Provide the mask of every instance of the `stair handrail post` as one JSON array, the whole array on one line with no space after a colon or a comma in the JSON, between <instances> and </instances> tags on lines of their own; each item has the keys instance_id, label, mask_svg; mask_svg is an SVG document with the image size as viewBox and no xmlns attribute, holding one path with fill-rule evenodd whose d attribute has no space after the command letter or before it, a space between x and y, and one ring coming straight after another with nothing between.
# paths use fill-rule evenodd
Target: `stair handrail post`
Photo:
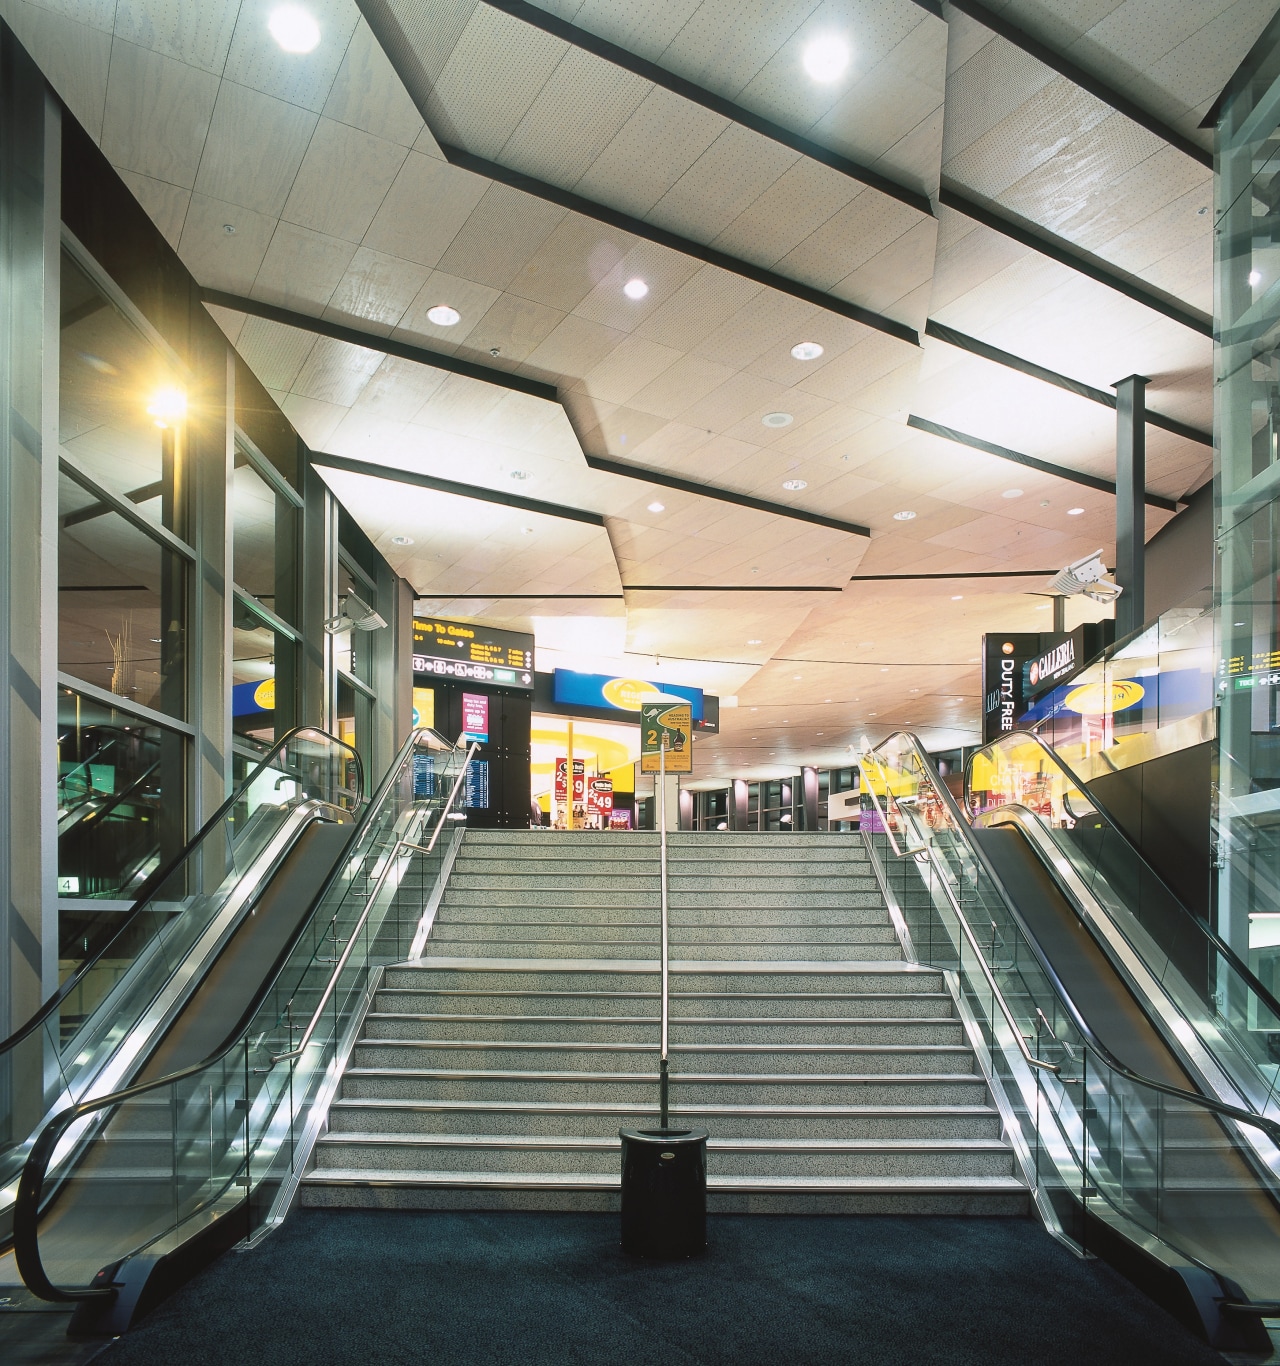
<instances>
[{"instance_id":1,"label":"stair handrail post","mask_svg":"<svg viewBox=\"0 0 1280 1366\"><path fill-rule=\"evenodd\" d=\"M661 735L659 758L660 891L661 939L661 1029L660 1052L660 1126L664 1131L668 1126L668 1038L669 1016L668 985L668 890L665 755L667 744L667 737L664 730Z\"/></svg>"}]
</instances>

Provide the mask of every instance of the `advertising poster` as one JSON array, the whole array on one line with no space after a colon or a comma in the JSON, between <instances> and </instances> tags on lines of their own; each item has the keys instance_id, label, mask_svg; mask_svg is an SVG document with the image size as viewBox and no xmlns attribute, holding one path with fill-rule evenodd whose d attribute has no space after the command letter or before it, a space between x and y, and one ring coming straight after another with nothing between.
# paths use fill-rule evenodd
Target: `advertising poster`
<instances>
[{"instance_id":1,"label":"advertising poster","mask_svg":"<svg viewBox=\"0 0 1280 1366\"><path fill-rule=\"evenodd\" d=\"M433 689L415 686L412 690L413 707L412 716L412 728L422 728L433 729L435 725L435 712L434 708L435 694Z\"/></svg>"},{"instance_id":2,"label":"advertising poster","mask_svg":"<svg viewBox=\"0 0 1280 1366\"><path fill-rule=\"evenodd\" d=\"M465 693L462 696L463 740L467 742L477 742L483 744L488 743L489 696Z\"/></svg>"},{"instance_id":3,"label":"advertising poster","mask_svg":"<svg viewBox=\"0 0 1280 1366\"><path fill-rule=\"evenodd\" d=\"M595 777L590 780L588 791L588 813L602 816L607 820L613 808L613 780L608 777Z\"/></svg>"},{"instance_id":4,"label":"advertising poster","mask_svg":"<svg viewBox=\"0 0 1280 1366\"><path fill-rule=\"evenodd\" d=\"M666 750L665 769L666 774L689 774L693 773L692 756L692 736L693 726L690 703L667 701L645 702L642 707L641 729L642 773L655 774L661 771L661 752Z\"/></svg>"},{"instance_id":5,"label":"advertising poster","mask_svg":"<svg viewBox=\"0 0 1280 1366\"><path fill-rule=\"evenodd\" d=\"M568 757L560 757L556 759L555 778L555 798L557 802L565 802L568 798ZM584 800L585 784L585 760L575 758L573 762L573 802L579 804Z\"/></svg>"}]
</instances>

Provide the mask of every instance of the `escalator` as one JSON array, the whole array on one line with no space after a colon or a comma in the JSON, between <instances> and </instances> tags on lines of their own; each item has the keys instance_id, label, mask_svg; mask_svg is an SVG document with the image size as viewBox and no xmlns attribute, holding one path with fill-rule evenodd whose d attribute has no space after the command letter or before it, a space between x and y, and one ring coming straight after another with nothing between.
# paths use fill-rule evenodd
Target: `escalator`
<instances>
[{"instance_id":1,"label":"escalator","mask_svg":"<svg viewBox=\"0 0 1280 1366\"><path fill-rule=\"evenodd\" d=\"M1280 1019L1280 1009L1244 965L1158 880L1098 804L1033 736L1012 737L1025 772L1030 744L1040 747L1036 779L1025 784L1017 802L991 801L1008 754L980 752L974 768L987 786L970 790L963 811L914 737L898 734L863 756L865 839L906 922L919 960L944 970L1002 1107L1038 1210L1051 1232L1077 1249L1103 1255L1218 1348L1269 1355L1266 1321L1280 1317L1280 1126L1276 1117L1276 1070L1266 1039Z\"/></svg>"},{"instance_id":2,"label":"escalator","mask_svg":"<svg viewBox=\"0 0 1280 1366\"><path fill-rule=\"evenodd\" d=\"M0 1046L0 1249L8 1242L18 1175L39 1125L60 1108L203 1054L210 1034L204 1020L241 1012L243 992L258 982L293 936L342 852L365 802L359 758L349 747L321 732L300 728L275 745L175 860L144 883L136 900L38 1012ZM76 805L88 820L101 806L88 795Z\"/></svg>"},{"instance_id":3,"label":"escalator","mask_svg":"<svg viewBox=\"0 0 1280 1366\"><path fill-rule=\"evenodd\" d=\"M218 1251L283 1219L304 1168L349 1047L385 965L415 953L462 828L449 820L471 755L429 731L415 731L367 803L350 779L347 747L311 731L310 743L329 745L336 779L354 799L350 810L320 799L314 771L301 776L274 752L239 790L241 808L284 789L287 809L234 878L222 873L228 851L222 842L235 800L224 809L224 824L206 828L154 895L174 896L178 887L204 888L221 875L222 904L144 1011L145 1047L131 1048L132 1030L119 1031L112 1059L81 1098L63 1097L24 1147L13 1216L14 1253L24 1281L35 1294L52 1301L80 1302L75 1332L117 1334Z\"/></svg>"}]
</instances>

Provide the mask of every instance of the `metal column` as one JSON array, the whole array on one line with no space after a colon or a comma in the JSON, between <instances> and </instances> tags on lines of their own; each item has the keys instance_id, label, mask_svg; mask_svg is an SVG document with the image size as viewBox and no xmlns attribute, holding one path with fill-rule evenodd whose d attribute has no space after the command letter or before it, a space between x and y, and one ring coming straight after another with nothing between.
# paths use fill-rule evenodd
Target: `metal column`
<instances>
[{"instance_id":1,"label":"metal column","mask_svg":"<svg viewBox=\"0 0 1280 1366\"><path fill-rule=\"evenodd\" d=\"M1132 375L1114 385L1117 395L1116 542L1116 581L1123 590L1116 607L1116 635L1121 638L1141 628L1145 622L1144 561L1145 551L1145 390L1148 380L1143 376Z\"/></svg>"}]
</instances>

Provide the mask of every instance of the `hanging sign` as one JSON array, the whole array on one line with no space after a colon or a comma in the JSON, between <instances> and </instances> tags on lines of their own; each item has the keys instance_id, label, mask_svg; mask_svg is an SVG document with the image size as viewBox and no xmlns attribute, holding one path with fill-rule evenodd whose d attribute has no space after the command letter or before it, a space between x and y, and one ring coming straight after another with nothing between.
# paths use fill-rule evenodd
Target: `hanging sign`
<instances>
[{"instance_id":1,"label":"hanging sign","mask_svg":"<svg viewBox=\"0 0 1280 1366\"><path fill-rule=\"evenodd\" d=\"M665 772L669 774L692 774L692 736L693 726L690 703L667 700L653 702L646 701L642 704L641 731L642 773L655 774L661 771L661 753L666 750Z\"/></svg>"}]
</instances>

